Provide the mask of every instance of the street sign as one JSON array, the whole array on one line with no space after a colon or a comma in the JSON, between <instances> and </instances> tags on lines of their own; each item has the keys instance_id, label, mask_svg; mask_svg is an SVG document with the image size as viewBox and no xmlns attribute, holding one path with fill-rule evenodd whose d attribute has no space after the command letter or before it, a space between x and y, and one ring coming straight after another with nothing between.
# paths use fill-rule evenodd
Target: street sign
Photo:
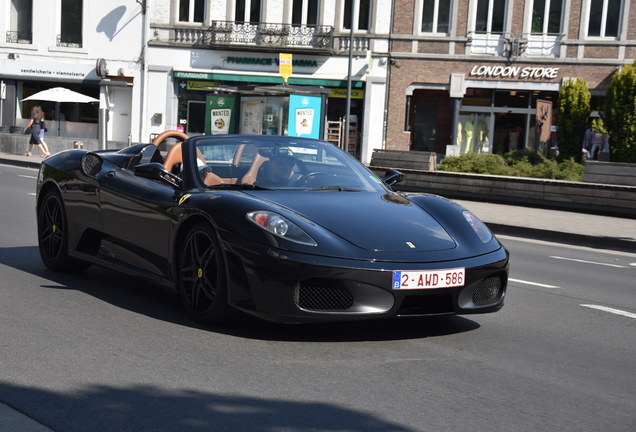
<instances>
[{"instance_id":1,"label":"street sign","mask_svg":"<svg viewBox=\"0 0 636 432\"><path fill-rule=\"evenodd\" d=\"M292 54L279 53L279 72L283 79L286 84L288 79L292 74Z\"/></svg>"}]
</instances>

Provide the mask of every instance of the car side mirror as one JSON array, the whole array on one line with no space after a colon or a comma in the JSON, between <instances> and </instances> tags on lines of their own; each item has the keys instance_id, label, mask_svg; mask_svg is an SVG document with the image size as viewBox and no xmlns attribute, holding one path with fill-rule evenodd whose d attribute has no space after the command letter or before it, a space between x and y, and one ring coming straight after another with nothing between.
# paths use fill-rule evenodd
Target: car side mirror
<instances>
[{"instance_id":1,"label":"car side mirror","mask_svg":"<svg viewBox=\"0 0 636 432\"><path fill-rule=\"evenodd\" d=\"M153 180L159 180L164 181L175 187L179 187L182 182L181 178L165 169L163 165L156 162L137 165L133 168L134 175Z\"/></svg>"},{"instance_id":2,"label":"car side mirror","mask_svg":"<svg viewBox=\"0 0 636 432\"><path fill-rule=\"evenodd\" d=\"M392 169L390 169L386 171L385 176L382 180L388 185L390 186L401 182L404 180L404 175L399 171Z\"/></svg>"}]
</instances>

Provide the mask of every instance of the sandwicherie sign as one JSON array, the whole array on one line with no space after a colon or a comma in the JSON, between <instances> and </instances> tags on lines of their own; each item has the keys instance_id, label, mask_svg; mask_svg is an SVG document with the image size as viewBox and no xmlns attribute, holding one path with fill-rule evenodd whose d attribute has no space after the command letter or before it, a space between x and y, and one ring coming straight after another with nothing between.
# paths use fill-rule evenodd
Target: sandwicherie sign
<instances>
[{"instance_id":1,"label":"sandwicherie sign","mask_svg":"<svg viewBox=\"0 0 636 432\"><path fill-rule=\"evenodd\" d=\"M468 76L489 77L512 77L538 79L538 78L553 79L558 77L559 68L537 67L527 67L523 68L515 66L474 66Z\"/></svg>"}]
</instances>

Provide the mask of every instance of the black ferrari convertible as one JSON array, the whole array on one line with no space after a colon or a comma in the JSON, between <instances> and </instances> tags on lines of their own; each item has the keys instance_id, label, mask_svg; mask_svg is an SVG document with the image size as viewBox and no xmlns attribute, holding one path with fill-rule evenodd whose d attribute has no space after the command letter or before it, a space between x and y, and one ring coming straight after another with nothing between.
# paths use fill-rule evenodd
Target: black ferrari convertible
<instances>
[{"instance_id":1,"label":"black ferrari convertible","mask_svg":"<svg viewBox=\"0 0 636 432\"><path fill-rule=\"evenodd\" d=\"M155 144L136 145L119 150L96 151L70 150L59 153L43 161L37 183L37 217L39 248L44 264L53 271L82 270L94 264L150 280L179 294L189 316L198 322L211 323L226 320L234 308L272 321L287 322L338 321L393 317L497 312L503 305L508 276L509 255L505 248L472 213L449 200L429 194L395 192L391 186L404 178L398 171L390 170L381 178L329 142L283 136L219 135L188 138L172 146L165 156Z\"/></svg>"}]
</instances>

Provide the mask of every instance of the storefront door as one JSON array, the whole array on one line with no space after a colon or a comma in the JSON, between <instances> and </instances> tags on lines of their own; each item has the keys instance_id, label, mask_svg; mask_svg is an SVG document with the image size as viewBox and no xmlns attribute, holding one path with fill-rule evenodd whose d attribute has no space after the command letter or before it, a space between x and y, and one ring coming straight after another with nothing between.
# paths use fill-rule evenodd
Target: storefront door
<instances>
[{"instance_id":1,"label":"storefront door","mask_svg":"<svg viewBox=\"0 0 636 432\"><path fill-rule=\"evenodd\" d=\"M414 108L414 112L415 116L413 128L413 137L412 150L434 152L435 142L435 138L437 115L437 103L433 102L417 101Z\"/></svg>"}]
</instances>

